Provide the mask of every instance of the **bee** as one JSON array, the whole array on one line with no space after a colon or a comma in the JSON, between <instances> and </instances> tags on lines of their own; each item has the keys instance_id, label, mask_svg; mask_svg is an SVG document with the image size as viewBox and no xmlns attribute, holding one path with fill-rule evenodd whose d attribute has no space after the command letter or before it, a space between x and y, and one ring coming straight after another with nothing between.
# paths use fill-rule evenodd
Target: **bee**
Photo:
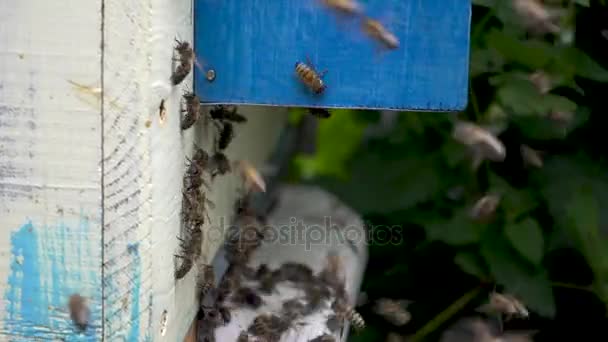
<instances>
[{"instance_id":1,"label":"bee","mask_svg":"<svg viewBox=\"0 0 608 342\"><path fill-rule=\"evenodd\" d=\"M246 330L242 330L237 339L237 342L248 342L249 340L249 335Z\"/></svg>"},{"instance_id":2,"label":"bee","mask_svg":"<svg viewBox=\"0 0 608 342\"><path fill-rule=\"evenodd\" d=\"M389 49L395 49L399 47L399 41L397 37L391 32L387 29L377 20L369 18L365 18L363 21L362 26L363 31L367 34L373 39L379 42Z\"/></svg>"},{"instance_id":3,"label":"bee","mask_svg":"<svg viewBox=\"0 0 608 342\"><path fill-rule=\"evenodd\" d=\"M282 333L288 330L291 322L276 315L268 314L260 314L255 318L251 324L248 329L249 333L256 336L260 337L265 340L272 341L278 341Z\"/></svg>"},{"instance_id":4,"label":"bee","mask_svg":"<svg viewBox=\"0 0 608 342\"><path fill-rule=\"evenodd\" d=\"M338 288L344 284L344 279L345 277L343 273L344 271L341 257L337 254L333 253L329 253L326 258L326 263L325 268L320 272L319 276L324 283L334 288Z\"/></svg>"},{"instance_id":5,"label":"bee","mask_svg":"<svg viewBox=\"0 0 608 342\"><path fill-rule=\"evenodd\" d=\"M486 221L491 219L497 208L500 202L500 197L495 194L487 194L478 200L473 207L470 212L470 217L477 221Z\"/></svg>"},{"instance_id":6,"label":"bee","mask_svg":"<svg viewBox=\"0 0 608 342\"><path fill-rule=\"evenodd\" d=\"M186 109L182 109L182 113L185 113L182 118L181 125L181 129L185 130L191 127L199 119L201 111L201 106L199 97L193 93L187 93L182 96L186 102Z\"/></svg>"},{"instance_id":7,"label":"bee","mask_svg":"<svg viewBox=\"0 0 608 342\"><path fill-rule=\"evenodd\" d=\"M257 191L266 192L266 184L263 178L258 171L252 164L245 160L240 160L235 162L235 166L240 170L241 176L245 184L245 188L249 191L250 189Z\"/></svg>"},{"instance_id":8,"label":"bee","mask_svg":"<svg viewBox=\"0 0 608 342\"><path fill-rule=\"evenodd\" d=\"M452 135L455 140L474 149L477 154L494 161L503 161L506 157L506 149L503 143L493 134L490 131L475 124L468 122L459 121L454 125L454 129Z\"/></svg>"},{"instance_id":9,"label":"bee","mask_svg":"<svg viewBox=\"0 0 608 342\"><path fill-rule=\"evenodd\" d=\"M331 296L331 292L329 288L323 284L317 281L306 283L302 286L305 293L306 302L307 302L304 314L307 315L312 313L319 309L323 305L327 304Z\"/></svg>"},{"instance_id":10,"label":"bee","mask_svg":"<svg viewBox=\"0 0 608 342\"><path fill-rule=\"evenodd\" d=\"M162 99L159 106L159 113L160 123L162 124L165 122L167 114L167 111L165 105L165 101L166 100Z\"/></svg>"},{"instance_id":11,"label":"bee","mask_svg":"<svg viewBox=\"0 0 608 342\"><path fill-rule=\"evenodd\" d=\"M343 320L348 320L358 332L364 329L366 325L364 320L362 317L356 310L346 303L346 299L338 297L332 305L332 308L338 317Z\"/></svg>"},{"instance_id":12,"label":"bee","mask_svg":"<svg viewBox=\"0 0 608 342\"><path fill-rule=\"evenodd\" d=\"M480 308L480 311L498 313L507 315L507 319L515 317L525 318L529 317L529 312L522 302L520 301L512 295L508 294L501 294L496 292L492 292L489 297L489 301L488 304L484 305Z\"/></svg>"},{"instance_id":13,"label":"bee","mask_svg":"<svg viewBox=\"0 0 608 342\"><path fill-rule=\"evenodd\" d=\"M205 181L203 177L203 173L208 167L210 158L208 154L202 149L197 147L196 151L192 159L186 159L188 163L184 180L184 187L185 191L196 190L203 184L208 190L209 188L208 184Z\"/></svg>"},{"instance_id":14,"label":"bee","mask_svg":"<svg viewBox=\"0 0 608 342\"><path fill-rule=\"evenodd\" d=\"M203 320L206 323L211 327L215 327L227 324L228 322L225 320L226 316L226 309L215 306L216 307L208 307L202 306L199 310L199 319ZM230 315L229 312L228 310L228 315Z\"/></svg>"},{"instance_id":15,"label":"bee","mask_svg":"<svg viewBox=\"0 0 608 342\"><path fill-rule=\"evenodd\" d=\"M240 287L235 293L233 299L235 303L247 306L253 309L259 308L263 303L262 299L253 289L246 287Z\"/></svg>"},{"instance_id":16,"label":"bee","mask_svg":"<svg viewBox=\"0 0 608 342\"><path fill-rule=\"evenodd\" d=\"M213 266L209 265L203 265L202 276L203 277L199 276L199 282L198 287L201 299L214 288L215 284L215 274Z\"/></svg>"},{"instance_id":17,"label":"bee","mask_svg":"<svg viewBox=\"0 0 608 342\"><path fill-rule=\"evenodd\" d=\"M543 161L542 159L539 151L533 149L526 145L521 145L520 148L520 152L523 160L526 165L530 165L535 167L540 168L543 166Z\"/></svg>"},{"instance_id":18,"label":"bee","mask_svg":"<svg viewBox=\"0 0 608 342\"><path fill-rule=\"evenodd\" d=\"M216 296L216 301L220 303L225 301L235 290L240 284L240 280L237 276L233 275L226 275L222 280L218 286Z\"/></svg>"},{"instance_id":19,"label":"bee","mask_svg":"<svg viewBox=\"0 0 608 342\"><path fill-rule=\"evenodd\" d=\"M194 260L200 256L203 236L202 231L199 227L194 227L189 233L190 236L186 239L178 238L180 242L180 247L181 253L174 256L182 259L182 263L175 271L175 278L180 279L184 277L190 270L194 264Z\"/></svg>"},{"instance_id":20,"label":"bee","mask_svg":"<svg viewBox=\"0 0 608 342\"><path fill-rule=\"evenodd\" d=\"M374 307L374 312L383 317L388 321L393 324L397 326L401 326L407 324L411 319L411 315L407 308L410 302L406 300L395 300L384 298L380 298L382 299L377 300Z\"/></svg>"},{"instance_id":21,"label":"bee","mask_svg":"<svg viewBox=\"0 0 608 342\"><path fill-rule=\"evenodd\" d=\"M327 109L321 108L309 108L309 113L313 116L314 116L318 118L328 118L332 115L331 114Z\"/></svg>"},{"instance_id":22,"label":"bee","mask_svg":"<svg viewBox=\"0 0 608 342\"><path fill-rule=\"evenodd\" d=\"M321 0L325 5L333 9L342 13L352 15L361 13L362 7L357 1L351 0Z\"/></svg>"},{"instance_id":23,"label":"bee","mask_svg":"<svg viewBox=\"0 0 608 342\"><path fill-rule=\"evenodd\" d=\"M324 92L326 88L326 86L322 78L326 73L328 71L324 71L320 73L317 72L307 56L307 62L308 64L298 61L295 64L295 68L296 74L300 80L316 94L320 94Z\"/></svg>"},{"instance_id":24,"label":"bee","mask_svg":"<svg viewBox=\"0 0 608 342\"><path fill-rule=\"evenodd\" d=\"M218 149L221 151L225 150L233 139L234 137L234 129L233 125L229 122L224 122L224 123L219 133L218 143Z\"/></svg>"},{"instance_id":25,"label":"bee","mask_svg":"<svg viewBox=\"0 0 608 342\"><path fill-rule=\"evenodd\" d=\"M79 330L83 331L87 328L90 315L90 311L85 298L78 294L74 294L69 297L68 303L68 307L70 312L70 317L73 322Z\"/></svg>"},{"instance_id":26,"label":"bee","mask_svg":"<svg viewBox=\"0 0 608 342\"><path fill-rule=\"evenodd\" d=\"M223 175L229 172L231 172L232 168L230 162L224 153L220 152L216 152L211 158L211 160L214 166L211 175L212 179L219 175Z\"/></svg>"},{"instance_id":27,"label":"bee","mask_svg":"<svg viewBox=\"0 0 608 342\"><path fill-rule=\"evenodd\" d=\"M298 317L303 316L306 308L306 306L300 299L294 298L283 302L282 307L282 315L287 318L292 320Z\"/></svg>"},{"instance_id":28,"label":"bee","mask_svg":"<svg viewBox=\"0 0 608 342\"><path fill-rule=\"evenodd\" d=\"M296 283L310 283L315 280L312 269L308 266L304 264L300 263L291 262L287 262L282 264L279 270L280 277L281 281L290 281Z\"/></svg>"},{"instance_id":29,"label":"bee","mask_svg":"<svg viewBox=\"0 0 608 342\"><path fill-rule=\"evenodd\" d=\"M228 121L236 123L243 123L247 122L247 118L237 112L237 108L234 106L229 110L226 106L222 105L218 105L211 109L209 113L210 117L214 120L223 121Z\"/></svg>"},{"instance_id":30,"label":"bee","mask_svg":"<svg viewBox=\"0 0 608 342\"><path fill-rule=\"evenodd\" d=\"M186 227L199 227L204 224L206 218L208 223L210 222L210 218L208 214L207 208L214 208L215 204L207 198L203 192L198 189L194 190L183 192L182 209L183 220Z\"/></svg>"},{"instance_id":31,"label":"bee","mask_svg":"<svg viewBox=\"0 0 608 342\"><path fill-rule=\"evenodd\" d=\"M171 76L171 81L174 86L180 84L186 77L191 71L194 58L194 52L191 46L188 42L183 42L176 39L175 40L177 44L174 49L178 54L180 56L176 59L179 63Z\"/></svg>"}]
</instances>

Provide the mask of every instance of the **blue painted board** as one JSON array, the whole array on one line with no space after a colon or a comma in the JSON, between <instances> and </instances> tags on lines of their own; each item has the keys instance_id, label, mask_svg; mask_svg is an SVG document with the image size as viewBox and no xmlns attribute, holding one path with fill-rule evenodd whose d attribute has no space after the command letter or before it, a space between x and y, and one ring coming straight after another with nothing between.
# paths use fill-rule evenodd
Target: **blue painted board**
<instances>
[{"instance_id":1,"label":"blue painted board","mask_svg":"<svg viewBox=\"0 0 608 342\"><path fill-rule=\"evenodd\" d=\"M360 16L342 16L328 9L318 0L195 0L195 30L194 47L203 71L194 67L195 91L204 103L246 104L308 107L454 111L464 109L467 101L471 0L361 0L365 15L380 20L399 38L400 46L395 50L382 50L377 43L364 34L360 27L362 20ZM295 61L305 62L308 55L318 71L328 70L324 77L327 88L322 95L314 95L295 78ZM207 81L205 72L213 68L217 77L211 82Z\"/></svg>"}]
</instances>

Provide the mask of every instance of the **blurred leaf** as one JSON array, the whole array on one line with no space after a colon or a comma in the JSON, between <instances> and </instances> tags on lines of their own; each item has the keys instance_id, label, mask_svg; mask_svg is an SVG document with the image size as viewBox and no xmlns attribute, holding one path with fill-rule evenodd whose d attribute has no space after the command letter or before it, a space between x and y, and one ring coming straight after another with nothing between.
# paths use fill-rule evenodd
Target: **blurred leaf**
<instances>
[{"instance_id":1,"label":"blurred leaf","mask_svg":"<svg viewBox=\"0 0 608 342\"><path fill-rule=\"evenodd\" d=\"M562 96L551 94L540 94L532 83L526 79L519 79L513 76L509 79L502 79L506 82L498 90L497 94L503 106L510 109L514 115L523 116L535 115L538 116L546 116L551 112L555 111L566 112L574 112L577 108L577 104Z\"/></svg>"},{"instance_id":2,"label":"blurred leaf","mask_svg":"<svg viewBox=\"0 0 608 342\"><path fill-rule=\"evenodd\" d=\"M489 192L500 194L501 196L499 207L504 214L507 222L514 222L520 217L535 209L538 205L538 201L534 197L530 190L519 190L511 186L501 177L493 173L490 173L489 178Z\"/></svg>"},{"instance_id":3,"label":"blurred leaf","mask_svg":"<svg viewBox=\"0 0 608 342\"><path fill-rule=\"evenodd\" d=\"M551 283L544 272L540 270L531 268L521 258L508 244L505 238L496 232L487 235L482 239L480 251L488 266L498 284L504 285L507 291L518 295L527 306L532 310L543 316L551 318L555 315L556 310Z\"/></svg>"},{"instance_id":4,"label":"blurred leaf","mask_svg":"<svg viewBox=\"0 0 608 342\"><path fill-rule=\"evenodd\" d=\"M495 50L489 49L483 49L475 48L471 50L470 77L472 78L484 73L493 73L501 71L504 65L504 60L502 56Z\"/></svg>"},{"instance_id":5,"label":"blurred leaf","mask_svg":"<svg viewBox=\"0 0 608 342\"><path fill-rule=\"evenodd\" d=\"M537 117L533 116L521 117L513 117L513 123L524 137L534 140L550 140L566 138L569 134L588 120L590 114L588 108L580 108L571 116L573 116L572 120L567 120L566 122L562 122L546 117Z\"/></svg>"},{"instance_id":6,"label":"blurred leaf","mask_svg":"<svg viewBox=\"0 0 608 342\"><path fill-rule=\"evenodd\" d=\"M346 110L334 110L330 119L324 120L320 120L317 144L319 146L318 151L313 157L301 156L296 158L295 162L304 178L309 178L316 176L329 176L341 178L346 178L348 174L345 169L345 164L352 156L361 141L366 124L353 115L352 111Z\"/></svg>"},{"instance_id":7,"label":"blurred leaf","mask_svg":"<svg viewBox=\"0 0 608 342\"><path fill-rule=\"evenodd\" d=\"M581 6L588 7L590 6L590 0L575 0L575 3Z\"/></svg>"},{"instance_id":8,"label":"blurred leaf","mask_svg":"<svg viewBox=\"0 0 608 342\"><path fill-rule=\"evenodd\" d=\"M308 114L306 109L302 108L290 108L289 110L288 123L292 125L298 125L300 122L304 117L304 116Z\"/></svg>"},{"instance_id":9,"label":"blurred leaf","mask_svg":"<svg viewBox=\"0 0 608 342\"><path fill-rule=\"evenodd\" d=\"M487 46L495 49L503 55L508 61L520 64L534 70L541 69L551 61L554 52L552 47L549 43L537 41L525 41L519 40L510 35L496 29L492 29L485 37Z\"/></svg>"},{"instance_id":10,"label":"blurred leaf","mask_svg":"<svg viewBox=\"0 0 608 342\"><path fill-rule=\"evenodd\" d=\"M474 223L468 216L468 212L465 210L460 210L451 219L442 219L426 223L424 226L429 239L442 241L451 245L462 245L471 244L479 241L481 235L485 229L484 225Z\"/></svg>"},{"instance_id":11,"label":"blurred leaf","mask_svg":"<svg viewBox=\"0 0 608 342\"><path fill-rule=\"evenodd\" d=\"M459 266L463 271L471 275L475 276L479 279L483 279L487 277L487 272L485 269L484 261L480 256L475 253L471 252L462 251L458 252L454 259L455 264Z\"/></svg>"},{"instance_id":12,"label":"blurred leaf","mask_svg":"<svg viewBox=\"0 0 608 342\"><path fill-rule=\"evenodd\" d=\"M486 7L493 7L496 0L473 0L473 4L476 5Z\"/></svg>"},{"instance_id":13,"label":"blurred leaf","mask_svg":"<svg viewBox=\"0 0 608 342\"><path fill-rule=\"evenodd\" d=\"M585 53L582 51L574 47L565 47L558 51L558 55L556 58L559 68L563 70L573 69L577 75L589 79L601 82L608 82L608 70L605 69Z\"/></svg>"},{"instance_id":14,"label":"blurred leaf","mask_svg":"<svg viewBox=\"0 0 608 342\"><path fill-rule=\"evenodd\" d=\"M523 256L535 265L540 265L543 254L544 240L542 232L536 221L530 218L528 218L518 223L510 223L505 228L505 233L508 238L515 249Z\"/></svg>"}]
</instances>

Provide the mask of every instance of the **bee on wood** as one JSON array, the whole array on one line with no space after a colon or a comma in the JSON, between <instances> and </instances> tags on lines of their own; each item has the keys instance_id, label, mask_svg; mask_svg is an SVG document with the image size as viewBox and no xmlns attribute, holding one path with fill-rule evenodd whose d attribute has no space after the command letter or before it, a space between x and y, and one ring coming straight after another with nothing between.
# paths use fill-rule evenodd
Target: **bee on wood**
<instances>
[{"instance_id":1,"label":"bee on wood","mask_svg":"<svg viewBox=\"0 0 608 342\"><path fill-rule=\"evenodd\" d=\"M235 123L243 123L247 122L247 118L241 114L237 113L237 107L233 106L229 110L227 106L222 105L218 105L211 109L209 113L210 117L214 120L223 121L229 121Z\"/></svg>"},{"instance_id":2,"label":"bee on wood","mask_svg":"<svg viewBox=\"0 0 608 342\"><path fill-rule=\"evenodd\" d=\"M223 175L227 173L231 172L232 168L230 162L225 154L221 152L216 152L211 158L213 165L213 170L211 174L212 179L219 175Z\"/></svg>"},{"instance_id":3,"label":"bee on wood","mask_svg":"<svg viewBox=\"0 0 608 342\"><path fill-rule=\"evenodd\" d=\"M343 320L348 320L358 332L365 328L365 322L361 315L353 308L345 302L346 301L342 298L337 297L332 306L332 308L338 317Z\"/></svg>"},{"instance_id":4,"label":"bee on wood","mask_svg":"<svg viewBox=\"0 0 608 342\"><path fill-rule=\"evenodd\" d=\"M183 221L187 229L193 227L199 227L205 223L205 219L210 223L210 219L207 208L215 209L215 204L210 200L206 196L202 191L196 190L191 190L183 193L182 208Z\"/></svg>"},{"instance_id":5,"label":"bee on wood","mask_svg":"<svg viewBox=\"0 0 608 342\"><path fill-rule=\"evenodd\" d=\"M205 297L215 286L215 276L214 267L210 265L203 265L202 274L199 276L198 287L201 299Z\"/></svg>"},{"instance_id":6,"label":"bee on wood","mask_svg":"<svg viewBox=\"0 0 608 342\"><path fill-rule=\"evenodd\" d=\"M193 93L187 93L183 95L186 103L186 108L182 109L182 113L186 113L182 116L181 125L181 129L185 130L189 128L196 123L199 118L201 114L201 105L199 97Z\"/></svg>"},{"instance_id":7,"label":"bee on wood","mask_svg":"<svg viewBox=\"0 0 608 342\"><path fill-rule=\"evenodd\" d=\"M69 297L68 303L68 307L70 312L70 317L73 322L79 330L83 331L87 328L90 315L90 311L85 298L78 294L74 294Z\"/></svg>"},{"instance_id":8,"label":"bee on wood","mask_svg":"<svg viewBox=\"0 0 608 342\"><path fill-rule=\"evenodd\" d=\"M321 108L309 108L309 112L311 115L321 119L326 118L328 118L332 115L331 114L327 109Z\"/></svg>"},{"instance_id":9,"label":"bee on wood","mask_svg":"<svg viewBox=\"0 0 608 342\"><path fill-rule=\"evenodd\" d=\"M253 289L246 287L240 287L235 293L233 299L234 302L241 305L244 305L252 309L256 309L260 307L263 303L262 299Z\"/></svg>"},{"instance_id":10,"label":"bee on wood","mask_svg":"<svg viewBox=\"0 0 608 342\"><path fill-rule=\"evenodd\" d=\"M166 100L162 99L159 106L159 113L160 123L162 124L165 122L167 114L167 111L165 105L165 101Z\"/></svg>"},{"instance_id":11,"label":"bee on wood","mask_svg":"<svg viewBox=\"0 0 608 342\"><path fill-rule=\"evenodd\" d=\"M305 315L309 315L316 311L322 307L322 305L327 305L331 295L331 292L329 288L323 284L316 281L315 282L305 283L301 287L305 293L306 305L304 312Z\"/></svg>"},{"instance_id":12,"label":"bee on wood","mask_svg":"<svg viewBox=\"0 0 608 342\"><path fill-rule=\"evenodd\" d=\"M180 55L176 59L179 63L171 76L171 81L174 86L180 84L186 77L191 71L193 62L195 57L194 52L191 46L188 42L183 42L176 39L175 40L177 44L174 49Z\"/></svg>"},{"instance_id":13,"label":"bee on wood","mask_svg":"<svg viewBox=\"0 0 608 342\"><path fill-rule=\"evenodd\" d=\"M189 272L193 265L195 260L200 256L202 240L203 236L202 231L199 227L194 227L189 233L190 236L186 239L178 238L180 242L180 247L181 253L175 256L182 259L182 263L175 271L175 279L181 279Z\"/></svg>"},{"instance_id":14,"label":"bee on wood","mask_svg":"<svg viewBox=\"0 0 608 342\"><path fill-rule=\"evenodd\" d=\"M410 302L406 300L395 300L384 298L380 298L382 299L377 300L374 307L374 312L383 317L388 321L393 324L397 326L401 326L407 324L411 319L411 315L407 308Z\"/></svg>"},{"instance_id":15,"label":"bee on wood","mask_svg":"<svg viewBox=\"0 0 608 342\"><path fill-rule=\"evenodd\" d=\"M363 20L362 27L363 31L367 34L373 39L379 42L384 46L389 49L395 49L399 47L399 42L398 38L378 21L370 18L366 18Z\"/></svg>"},{"instance_id":16,"label":"bee on wood","mask_svg":"<svg viewBox=\"0 0 608 342\"><path fill-rule=\"evenodd\" d=\"M231 265L222 279L217 288L216 297L216 301L219 303L223 302L233 293L240 287L240 277L235 269L234 265Z\"/></svg>"},{"instance_id":17,"label":"bee on wood","mask_svg":"<svg viewBox=\"0 0 608 342\"><path fill-rule=\"evenodd\" d=\"M302 83L304 83L307 87L311 89L314 94L320 94L324 92L326 88L326 86L322 78L326 74L327 70L320 73L319 74L307 56L307 64L299 61L295 62L295 70L296 74Z\"/></svg>"},{"instance_id":18,"label":"bee on wood","mask_svg":"<svg viewBox=\"0 0 608 342\"><path fill-rule=\"evenodd\" d=\"M221 151L225 150L233 139L235 135L234 132L234 128L231 122L225 122L224 123L219 133L218 144L217 142L218 148Z\"/></svg>"},{"instance_id":19,"label":"bee on wood","mask_svg":"<svg viewBox=\"0 0 608 342\"><path fill-rule=\"evenodd\" d=\"M332 9L345 14L353 15L358 14L362 12L362 7L357 1L351 0L322 0L323 4Z\"/></svg>"},{"instance_id":20,"label":"bee on wood","mask_svg":"<svg viewBox=\"0 0 608 342\"><path fill-rule=\"evenodd\" d=\"M230 315L226 308L216 306L212 307L208 307L202 306L199 311L199 319L203 320L206 323L211 327L216 327L224 325L229 324L230 316L228 322L226 320L226 311Z\"/></svg>"},{"instance_id":21,"label":"bee on wood","mask_svg":"<svg viewBox=\"0 0 608 342\"><path fill-rule=\"evenodd\" d=\"M198 190L202 184L209 190L209 185L205 181L203 175L208 166L210 157L204 150L198 148L191 160L187 158L188 164L183 182L184 189L187 191Z\"/></svg>"},{"instance_id":22,"label":"bee on wood","mask_svg":"<svg viewBox=\"0 0 608 342\"><path fill-rule=\"evenodd\" d=\"M324 334L322 335L317 337L313 339L309 340L309 342L334 342L336 341L334 336L328 334Z\"/></svg>"}]
</instances>

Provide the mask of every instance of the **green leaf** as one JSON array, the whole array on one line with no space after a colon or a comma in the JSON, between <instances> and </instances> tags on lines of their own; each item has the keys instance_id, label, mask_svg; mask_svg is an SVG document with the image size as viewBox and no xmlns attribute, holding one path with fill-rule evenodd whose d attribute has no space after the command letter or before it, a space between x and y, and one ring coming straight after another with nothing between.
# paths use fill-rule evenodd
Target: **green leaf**
<instances>
[{"instance_id":1,"label":"green leaf","mask_svg":"<svg viewBox=\"0 0 608 342\"><path fill-rule=\"evenodd\" d=\"M366 123L360 120L349 110L334 110L330 119L324 120L320 120L317 141L318 151L313 157L301 156L295 159L295 164L300 168L300 172L304 178L311 178L317 176L327 176L341 178L346 178L348 174L345 169L345 164L352 156L361 141Z\"/></svg>"},{"instance_id":2,"label":"green leaf","mask_svg":"<svg viewBox=\"0 0 608 342\"><path fill-rule=\"evenodd\" d=\"M515 38L511 35L493 28L485 37L487 46L495 49L505 57L508 61L520 64L534 70L541 69L551 61L554 53L554 49L549 43L537 41L522 41Z\"/></svg>"},{"instance_id":3,"label":"green leaf","mask_svg":"<svg viewBox=\"0 0 608 342\"><path fill-rule=\"evenodd\" d=\"M463 271L480 279L483 279L487 277L487 272L485 269L484 261L480 256L475 253L471 252L461 251L455 256L454 260L455 264L459 266Z\"/></svg>"},{"instance_id":4,"label":"green leaf","mask_svg":"<svg viewBox=\"0 0 608 342\"><path fill-rule=\"evenodd\" d=\"M468 217L465 210L460 211L450 219L435 220L435 221L427 223L424 226L429 239L441 241L451 245L464 245L478 242L485 227L475 223Z\"/></svg>"},{"instance_id":5,"label":"green leaf","mask_svg":"<svg viewBox=\"0 0 608 342\"><path fill-rule=\"evenodd\" d=\"M543 254L544 240L542 232L539 226L535 220L530 218L528 218L520 222L508 224L505 228L505 233L508 238L515 249L523 256L535 265L540 265Z\"/></svg>"},{"instance_id":6,"label":"green leaf","mask_svg":"<svg viewBox=\"0 0 608 342\"><path fill-rule=\"evenodd\" d=\"M563 69L573 68L575 70L576 74L582 77L601 82L608 82L608 71L595 61L592 58L582 51L574 47L566 47L559 50L556 60L559 66Z\"/></svg>"},{"instance_id":7,"label":"green leaf","mask_svg":"<svg viewBox=\"0 0 608 342\"><path fill-rule=\"evenodd\" d=\"M550 282L546 274L542 269L530 268L526 261L518 255L516 251L511 248L503 236L496 232L492 232L485 236L481 243L480 251L497 283L504 286L508 292L515 294L520 297L525 304L532 310L543 316L551 318L555 315L556 310L552 287Z\"/></svg>"}]
</instances>

